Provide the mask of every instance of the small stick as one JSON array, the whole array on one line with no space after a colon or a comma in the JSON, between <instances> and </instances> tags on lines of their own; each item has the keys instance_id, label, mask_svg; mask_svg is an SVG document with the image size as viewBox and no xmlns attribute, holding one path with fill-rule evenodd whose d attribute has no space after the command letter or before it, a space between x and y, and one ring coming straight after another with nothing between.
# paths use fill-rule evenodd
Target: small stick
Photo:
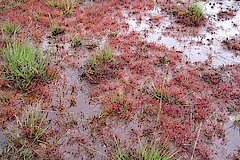
<instances>
[{"instance_id":1,"label":"small stick","mask_svg":"<svg viewBox=\"0 0 240 160\"><path fill-rule=\"evenodd\" d=\"M194 154L196 147L197 143L200 133L202 125L202 123L201 121L199 128L196 140L194 146L193 152L191 158L191 160L193 160L194 156Z\"/></svg>"},{"instance_id":2,"label":"small stick","mask_svg":"<svg viewBox=\"0 0 240 160\"><path fill-rule=\"evenodd\" d=\"M79 144L86 148L101 155L107 158L109 157L105 154L101 152L96 150L91 147L81 143Z\"/></svg>"}]
</instances>

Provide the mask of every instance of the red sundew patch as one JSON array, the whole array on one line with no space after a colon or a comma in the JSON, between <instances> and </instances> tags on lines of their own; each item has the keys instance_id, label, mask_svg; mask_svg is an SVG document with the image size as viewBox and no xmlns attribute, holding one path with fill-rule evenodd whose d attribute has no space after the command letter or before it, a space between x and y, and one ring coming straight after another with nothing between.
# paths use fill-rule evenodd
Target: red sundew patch
<instances>
[{"instance_id":1,"label":"red sundew patch","mask_svg":"<svg viewBox=\"0 0 240 160\"><path fill-rule=\"evenodd\" d=\"M194 116L196 121L199 122L206 121L204 120L208 119L209 115L210 114L214 111L210 104L210 99L207 97L202 97L204 98L199 98L195 100L194 105L195 114Z\"/></svg>"},{"instance_id":2,"label":"red sundew patch","mask_svg":"<svg viewBox=\"0 0 240 160\"><path fill-rule=\"evenodd\" d=\"M196 27L203 25L206 23L206 18L203 16L197 17L193 16L190 14L186 14L186 11L188 11L188 7L192 4L191 3L190 1L182 1L176 0L178 1L162 1L158 2L161 4L161 9L169 14L171 14L175 16L175 22L183 24L187 26L191 26Z\"/></svg>"},{"instance_id":3,"label":"red sundew patch","mask_svg":"<svg viewBox=\"0 0 240 160\"><path fill-rule=\"evenodd\" d=\"M36 82L28 87L30 88L29 89L34 91L30 94L26 96L28 96L30 97L28 98L33 100L39 98L43 98L45 99L50 96L50 91L48 87L49 86L42 86L42 85L40 82L39 84Z\"/></svg>"},{"instance_id":4,"label":"red sundew patch","mask_svg":"<svg viewBox=\"0 0 240 160\"><path fill-rule=\"evenodd\" d=\"M10 91L6 92L6 90L2 90L0 93L1 98L0 103L0 124L4 124L6 121L10 121L16 118L15 117L15 116L20 114L21 112L21 105L18 104L21 104L20 97L22 96L15 91ZM1 94L5 93L4 94L4 95Z\"/></svg>"},{"instance_id":5,"label":"red sundew patch","mask_svg":"<svg viewBox=\"0 0 240 160\"><path fill-rule=\"evenodd\" d=\"M209 150L207 145L200 143L198 143L196 147L196 155L194 156L198 157L199 160L203 159L210 160L211 158L210 159L211 155L211 151Z\"/></svg>"},{"instance_id":6,"label":"red sundew patch","mask_svg":"<svg viewBox=\"0 0 240 160\"><path fill-rule=\"evenodd\" d=\"M81 11L80 10L81 14L78 13L78 11L76 11L77 17L77 21L83 24L86 31L87 30L88 30L88 34L89 36L94 34L98 34L95 36L100 36L100 34L103 34L106 28L107 29L115 28L117 27L115 22L113 18L110 13L109 14L110 9L108 5L97 4L95 5L91 5L85 8L85 9ZM105 18L108 17L107 19Z\"/></svg>"},{"instance_id":7,"label":"red sundew patch","mask_svg":"<svg viewBox=\"0 0 240 160\"><path fill-rule=\"evenodd\" d=\"M34 41L39 42L41 42L42 38L41 40L42 36L42 32L40 30L36 29L34 30L32 30L31 34L32 32L32 36L34 40Z\"/></svg>"},{"instance_id":8,"label":"red sundew patch","mask_svg":"<svg viewBox=\"0 0 240 160\"><path fill-rule=\"evenodd\" d=\"M240 38L234 38L228 39L228 38L224 40L223 39L222 44L228 48L229 49L235 51L236 55L240 55Z\"/></svg>"},{"instance_id":9,"label":"red sundew patch","mask_svg":"<svg viewBox=\"0 0 240 160\"><path fill-rule=\"evenodd\" d=\"M240 86L240 75L234 75L234 79L235 79L238 86Z\"/></svg>"},{"instance_id":10,"label":"red sundew patch","mask_svg":"<svg viewBox=\"0 0 240 160\"><path fill-rule=\"evenodd\" d=\"M49 26L50 22L49 17L47 16L40 16L38 19L39 22L44 26Z\"/></svg>"},{"instance_id":11,"label":"red sundew patch","mask_svg":"<svg viewBox=\"0 0 240 160\"><path fill-rule=\"evenodd\" d=\"M165 140L180 150L179 154L186 154L189 158L193 153L194 145L196 141L199 128L202 124L194 156L195 159L210 159L211 155L209 144L217 137L224 137L225 134L222 122L226 121L225 112L227 110L234 112L239 111L240 95L240 74L239 65L231 65L216 69L210 67L204 63L197 65L185 62L181 53L173 49L169 49L165 46L150 42L143 41L139 33L133 31L128 33L129 26L124 20L123 12L125 11L141 20L144 12L152 8L154 4L153 0L135 1L128 0L120 1L115 0L103 1L96 1L82 5L79 5L75 8L73 13L67 16L62 15L57 7L53 8L40 1L30 1L14 10L10 8L6 8L0 14L1 20L9 20L22 25L21 36L25 36L32 35L32 39L36 42L40 42L45 33L49 31L49 24L53 22L59 23L65 29L66 33L54 37L57 43L61 42L65 43L69 41L69 34L77 32L85 39L95 39L100 40L113 32L117 32L116 36L109 36L105 43L113 49L113 55L117 57L116 65L113 76L110 74L103 75L106 77L100 77L99 84L89 84L89 94L90 98L97 98L103 107L102 112L108 115L97 120L94 128L89 135L97 135L94 140L98 146L102 144L106 145L105 149L110 153L113 153L114 140L112 138L114 128L123 131L118 133L124 141L125 136L122 132L126 131L130 138L126 140L129 146L133 146L132 140L139 136L140 139L153 141L157 139ZM90 56L90 52L83 46L75 50L76 55L72 56L68 56L66 51L60 52L62 48L58 46L56 56L61 56L61 68L70 67L79 69L82 65L81 57L83 52ZM59 100L70 101L65 104L65 102L52 102L51 106L56 110L67 111L68 107L77 103L78 95L72 92L80 90L77 83L71 81L69 89L63 88L63 93L56 89L59 97L70 92L68 97ZM24 94L27 102L41 98L46 101L52 96L48 85L43 85L40 79L36 78L34 82L28 87L36 92ZM5 107L0 107L0 119L1 123L14 117L19 111L17 103L20 98L12 93L13 99L0 102ZM197 35L198 29L184 26L179 24L174 24L165 30L169 35L178 36L185 34ZM161 94L169 96L161 101L159 97L154 97L151 92L152 84L160 88ZM171 1L160 1L161 7L166 10L167 8L171 12L175 12L171 5ZM64 83L55 85L68 85L68 77L59 77ZM48 68L47 72L51 77L55 75L56 70ZM50 146L44 149L50 154L56 149ZM151 21L157 21L162 17L151 17ZM82 142L82 137L75 137L81 144ZM75 73L83 74L82 68ZM136 123L139 128L130 128ZM121 120L124 123L116 123ZM131 133L135 131L137 135ZM133 117L136 113L137 117Z\"/></svg>"},{"instance_id":12,"label":"red sundew patch","mask_svg":"<svg viewBox=\"0 0 240 160\"><path fill-rule=\"evenodd\" d=\"M135 73L136 71L136 74L145 75L154 74L156 73L156 69L152 66L152 62L149 60L150 61L139 60L141 61L136 61L132 63L131 62L130 68L132 71L133 69Z\"/></svg>"},{"instance_id":13,"label":"red sundew patch","mask_svg":"<svg viewBox=\"0 0 240 160\"><path fill-rule=\"evenodd\" d=\"M213 106L211 104L212 99L210 98L211 92L203 91L208 89L207 86L212 85L219 84L215 82L215 77L211 79L210 83L204 80L201 75L203 75L201 69L197 70L195 66L187 66L182 68L180 72L174 75L172 79L167 86L169 87L168 92L172 93L173 96L182 101L187 104L186 106L178 105L171 105L163 104L162 108L163 110L160 120L163 121L161 125L162 137L165 138L169 137L173 141L179 146L182 144L193 144L193 135L196 135L190 130L186 130L190 124L192 125L195 123L205 122L214 110ZM168 70L172 70L172 73L177 70L175 67L177 63L181 62L181 57L179 53L172 51L170 51L165 48L150 44L151 45L142 45L145 43L139 43L138 38L125 36L127 37L117 37L118 40L126 43L122 46L120 42L116 48L120 48L122 47L121 51L122 51L121 58L119 63L130 70L132 74L136 76L135 80L140 80L143 75L151 75L156 72L151 72L150 68L154 68L153 64L157 62L152 63L149 58L153 58L144 55L137 52L142 46L149 46L149 51L147 48L145 52L156 52L156 50L161 53L161 51L165 54L169 55L169 61L175 65L170 65ZM134 90L130 87L127 92L132 94L131 98L131 102L139 101L134 109L138 109L142 105L146 103L149 105L158 106L159 101L150 96L142 94L138 91ZM118 72L120 77L118 84L123 84L119 86L123 86L127 83L123 81L126 78L120 78L126 74L123 73L127 70L122 71ZM199 155L203 157L207 155L203 147L203 152L198 148ZM108 92L107 86L110 83L105 83L104 92ZM138 95L142 96L138 99L133 98L138 96ZM138 84L137 82L133 82L129 84ZM111 87L108 89L119 88L117 87ZM133 32L129 35L133 35L136 33ZM194 106L192 111L190 106ZM221 129L219 129L219 133L215 134L220 134ZM162 83L160 79L159 81L160 85ZM214 119L211 125L215 123ZM127 40L123 41L122 38ZM211 76L211 71L206 73L210 73ZM164 119L165 116L168 120ZM139 45L136 48L135 45ZM145 68L149 68L146 71ZM192 118L189 116L192 114ZM213 131L216 128L212 128ZM144 65L146 62L147 66ZM114 108L115 104L112 109Z\"/></svg>"},{"instance_id":14,"label":"red sundew patch","mask_svg":"<svg viewBox=\"0 0 240 160\"><path fill-rule=\"evenodd\" d=\"M56 18L54 17L59 17L61 14L59 10L59 9L54 8L51 13L51 17Z\"/></svg>"},{"instance_id":15,"label":"red sundew patch","mask_svg":"<svg viewBox=\"0 0 240 160\"><path fill-rule=\"evenodd\" d=\"M104 108L103 106L102 113L103 115L108 114L112 115L117 114L121 114L121 115L125 114L129 111L131 111L131 105L132 105L128 97L128 96L123 93L111 93L107 95L106 95L104 100L102 101Z\"/></svg>"},{"instance_id":16,"label":"red sundew patch","mask_svg":"<svg viewBox=\"0 0 240 160\"><path fill-rule=\"evenodd\" d=\"M132 3L133 10L134 9L142 10L142 9L144 5L139 1L136 1Z\"/></svg>"},{"instance_id":17,"label":"red sundew patch","mask_svg":"<svg viewBox=\"0 0 240 160\"><path fill-rule=\"evenodd\" d=\"M191 125L187 123L185 124L181 123L181 121L182 120L178 119L173 120L172 117L168 118L167 116L165 120L162 116L161 124L164 129L162 135L164 137L168 137L170 141L174 141L176 143L180 145L181 144L185 144L193 139L193 135L190 131L189 133L189 127L187 126ZM172 122L167 122L166 124L166 121L170 121ZM182 125L179 125L180 124Z\"/></svg>"},{"instance_id":18,"label":"red sundew patch","mask_svg":"<svg viewBox=\"0 0 240 160\"><path fill-rule=\"evenodd\" d=\"M29 13L24 12L22 13L18 10L7 9L3 12L7 14L4 15L5 17L4 21L7 21L8 20L14 23L16 23L22 25L26 25L30 22L30 18L28 14Z\"/></svg>"},{"instance_id":19,"label":"red sundew patch","mask_svg":"<svg viewBox=\"0 0 240 160\"><path fill-rule=\"evenodd\" d=\"M218 12L217 16L219 20L221 19L224 20L222 19L228 20L233 17L235 16L237 11L232 9L227 9L229 10L222 10Z\"/></svg>"},{"instance_id":20,"label":"red sundew patch","mask_svg":"<svg viewBox=\"0 0 240 160\"><path fill-rule=\"evenodd\" d=\"M237 148L234 152L230 157L234 160L236 160L240 159L240 146L237 146Z\"/></svg>"}]
</instances>

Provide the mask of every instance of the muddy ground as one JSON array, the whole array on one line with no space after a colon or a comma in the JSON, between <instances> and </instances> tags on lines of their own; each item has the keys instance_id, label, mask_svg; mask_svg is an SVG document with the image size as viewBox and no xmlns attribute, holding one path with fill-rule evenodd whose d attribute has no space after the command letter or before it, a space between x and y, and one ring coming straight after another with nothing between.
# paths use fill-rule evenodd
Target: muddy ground
<instances>
[{"instance_id":1,"label":"muddy ground","mask_svg":"<svg viewBox=\"0 0 240 160\"><path fill-rule=\"evenodd\" d=\"M70 14L63 14L64 10L57 7L51 7L46 2L34 0L12 3L1 1L0 22L8 20L22 26L17 35L17 39L22 41L26 40L39 47L42 51L51 53L51 61L47 70L54 76L45 83L36 81L31 84L28 91L24 92L16 88L9 86L2 76L0 87L0 140L1 144L0 157L5 157L4 149L7 145L8 126L16 124L16 116L21 117L25 110L41 102L41 111L47 114L43 124L48 126L45 136L45 143L40 143L33 147L40 152L32 159L114 159L117 144L131 155L135 154L140 143L153 143L159 146L167 144L171 150L177 151L173 159L238 159L240 142L240 48L240 2L235 0L221 1L200 1L196 3L203 8L205 18L196 26L188 25L176 16L176 6L185 7L189 5L189 1L145 0L127 0L85 1L77 2ZM102 50L106 46L110 47L115 58L114 67L110 67L111 72L93 82L87 73L89 58L94 54ZM83 44L77 47L72 47L70 40L73 35L78 35L84 40ZM53 22L58 24L64 30L61 34L53 35L50 31L50 26ZM160 99L152 94L152 88L158 88L167 97ZM3 39L0 43L1 48L7 47ZM114 101L113 97L121 97L120 101ZM1 69L5 64L1 57Z\"/></svg>"}]
</instances>

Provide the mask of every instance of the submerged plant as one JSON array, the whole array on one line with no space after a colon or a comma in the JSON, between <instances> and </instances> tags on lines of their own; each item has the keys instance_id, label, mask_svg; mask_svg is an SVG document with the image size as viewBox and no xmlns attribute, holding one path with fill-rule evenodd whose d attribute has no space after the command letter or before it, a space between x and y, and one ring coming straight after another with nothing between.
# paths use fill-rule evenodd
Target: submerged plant
<instances>
[{"instance_id":1,"label":"submerged plant","mask_svg":"<svg viewBox=\"0 0 240 160\"><path fill-rule=\"evenodd\" d=\"M44 121L46 117L47 116L40 111L40 103L38 103L36 107L37 108L31 108L26 111L21 118L20 118L16 116L16 122L12 125L8 127L6 131L7 143L6 149L3 151L5 155L9 159L18 159L29 160L33 158L37 153L35 149L34 148L36 145L37 147L39 143L45 143L45 135L47 128L44 124Z\"/></svg>"},{"instance_id":2,"label":"submerged plant","mask_svg":"<svg viewBox=\"0 0 240 160\"><path fill-rule=\"evenodd\" d=\"M101 51L91 56L89 60L88 59L86 75L88 79L91 83L98 83L103 79L109 78L114 75L115 63L116 60L110 48L106 47L104 47Z\"/></svg>"},{"instance_id":3,"label":"submerged plant","mask_svg":"<svg viewBox=\"0 0 240 160\"><path fill-rule=\"evenodd\" d=\"M19 43L15 42L11 44L8 44L6 48L2 49L3 57L6 64L5 67L5 78L16 83L15 86L23 90L27 89L28 86L33 79L33 78L38 76L42 79L40 80L45 80L46 78L46 68L48 64L50 59L48 54L44 57L40 49L36 48L32 45L28 43Z\"/></svg>"}]
</instances>

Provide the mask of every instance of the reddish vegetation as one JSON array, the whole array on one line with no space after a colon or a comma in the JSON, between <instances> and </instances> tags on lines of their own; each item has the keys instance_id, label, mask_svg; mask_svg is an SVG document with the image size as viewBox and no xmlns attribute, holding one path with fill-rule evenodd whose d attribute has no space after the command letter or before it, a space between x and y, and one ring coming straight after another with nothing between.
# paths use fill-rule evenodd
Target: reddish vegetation
<instances>
[{"instance_id":1,"label":"reddish vegetation","mask_svg":"<svg viewBox=\"0 0 240 160\"><path fill-rule=\"evenodd\" d=\"M116 0L100 1L78 6L70 15L65 16L59 12L58 8L53 8L38 0L32 0L22 4L16 8L6 7L0 14L0 20L4 21L8 19L22 26L18 38L26 38L30 33L33 42L38 44L45 35L49 33L49 25L52 21L57 22L65 29L65 33L55 36L55 42L64 43L69 40L69 35L76 32L81 34L88 43L108 37L106 44L112 49L116 57L116 66L112 67L106 62L101 66L97 66L96 70L102 69L102 74L92 76L87 72L87 80L96 85L90 85L90 97L97 97L103 107L100 119L94 118L89 125L92 139L83 143L84 136L77 135L78 143L86 145L93 143L99 143L107 146L107 155L114 153L113 146L114 142L112 136L116 134L114 127L122 128L121 124L138 123L138 129L129 127L125 130L131 138L118 136L122 141L122 147L127 143L134 148L138 137L145 140L164 142L166 141L180 150L177 156L185 156L186 160L192 155L198 132L200 126L201 133L196 146L195 159L211 159L211 150L208 144L217 137L224 138L225 133L223 128L226 110L239 111L240 101L239 89L240 77L240 65L229 65L214 69L206 63L194 64L184 60L181 53L173 49L169 49L164 46L144 41L138 33L133 31L128 33L128 27L121 11L126 10L132 15L140 18L144 11L152 9L155 3L151 0L137 1L128 0L120 1ZM20 109L19 101L23 99L24 103L41 98L56 111L63 113L67 107L76 104L73 93L80 90L81 86L71 85L71 90L67 90L61 83L54 83L61 86L62 92L71 92L71 105L67 106L62 99L55 106L52 94L64 94L51 88L51 84L44 85L35 81L30 87L35 89L33 93L20 93L16 90L9 92L9 88L2 84L0 79L0 86L5 98L0 100L0 123L13 120L15 114L20 114ZM56 57L61 60L55 62L59 65L59 75L56 79L63 83L69 85L66 79L61 78L61 72L67 72L65 68L79 69L81 64L81 56L85 54L89 57L91 50L87 50L87 45L75 50L76 56L68 56L62 46L57 46ZM162 102L151 94L152 85L162 89L163 94L170 95L171 100L164 99ZM48 157L52 154L59 154L54 145L45 148ZM73 127L69 123L64 126L59 125L62 133ZM47 72L52 76L56 74L56 69L50 68ZM151 17L152 21L159 21L161 17ZM33 12L39 13L39 17L35 20ZM166 9L171 5L167 4L162 7ZM166 62L161 60L163 56L167 58ZM231 43L223 42L232 48ZM181 17L181 10L176 14ZM113 36L109 36L114 32L118 33ZM193 25L199 25L202 21ZM4 43L0 41L2 47ZM162 1L159 5L165 3ZM59 160L62 157L58 155Z\"/></svg>"},{"instance_id":2,"label":"reddish vegetation","mask_svg":"<svg viewBox=\"0 0 240 160\"><path fill-rule=\"evenodd\" d=\"M233 38L231 39L227 39L221 42L229 49L233 50L237 51L235 53L238 55L240 55L240 38Z\"/></svg>"},{"instance_id":3,"label":"reddish vegetation","mask_svg":"<svg viewBox=\"0 0 240 160\"><path fill-rule=\"evenodd\" d=\"M205 24L206 22L206 18L204 16L198 17L193 16L189 15L186 14L190 5L191 5L191 1L188 0L183 2L184 1L169 1L164 0L159 2L161 4L160 6L162 9L163 10L169 14L171 14L175 17L175 21L178 23L183 24L186 26L200 26Z\"/></svg>"},{"instance_id":4,"label":"reddish vegetation","mask_svg":"<svg viewBox=\"0 0 240 160\"><path fill-rule=\"evenodd\" d=\"M232 159L235 160L239 160L240 158L240 146L238 146L237 150L235 152L232 156Z\"/></svg>"},{"instance_id":5,"label":"reddish vegetation","mask_svg":"<svg viewBox=\"0 0 240 160\"><path fill-rule=\"evenodd\" d=\"M220 18L221 20L224 19L229 19L235 16L236 14L236 10L232 10L230 9L228 10L224 11L226 10L221 10L217 15L219 20Z\"/></svg>"}]
</instances>

